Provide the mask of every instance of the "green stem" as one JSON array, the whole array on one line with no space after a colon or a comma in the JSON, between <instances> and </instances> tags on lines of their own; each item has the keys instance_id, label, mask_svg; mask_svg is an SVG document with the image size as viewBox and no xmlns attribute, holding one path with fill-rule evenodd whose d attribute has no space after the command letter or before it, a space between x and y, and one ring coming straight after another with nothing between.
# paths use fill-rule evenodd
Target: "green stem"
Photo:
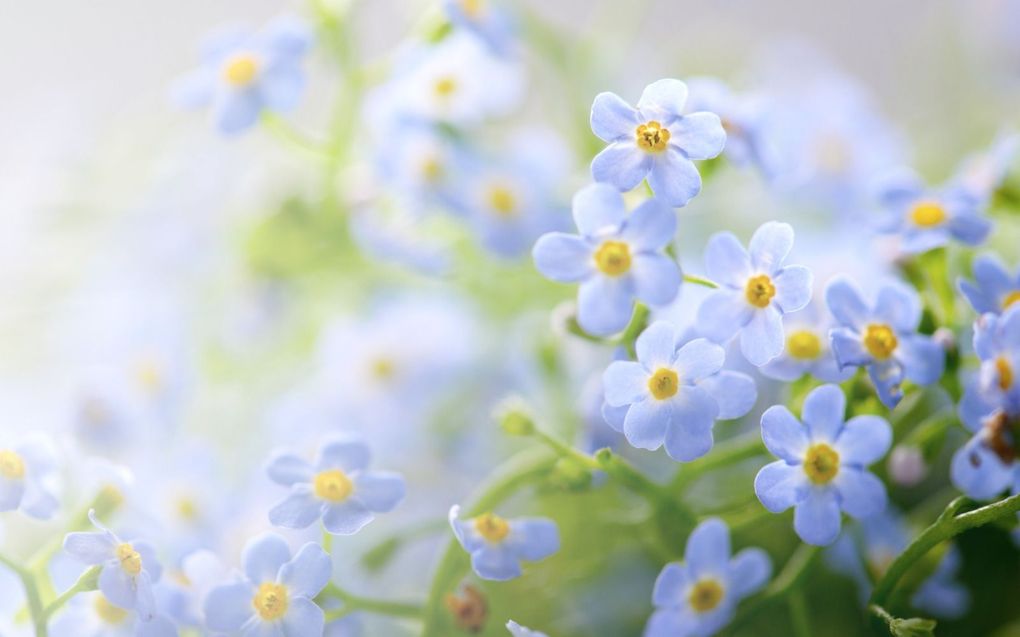
<instances>
[{"instance_id":1,"label":"green stem","mask_svg":"<svg viewBox=\"0 0 1020 637\"><path fill-rule=\"evenodd\" d=\"M649 308L643 304L639 303L635 305L631 320L618 342L627 349L628 355L632 358L636 358L635 344L636 340L647 325L650 312Z\"/></svg>"},{"instance_id":2,"label":"green stem","mask_svg":"<svg viewBox=\"0 0 1020 637\"><path fill-rule=\"evenodd\" d=\"M48 633L47 626L47 618L44 611L35 578L31 572L23 568L6 556L0 555L0 563L6 566L21 579L25 592L27 605L36 637L47 637Z\"/></svg>"},{"instance_id":3,"label":"green stem","mask_svg":"<svg viewBox=\"0 0 1020 637\"><path fill-rule=\"evenodd\" d=\"M265 128L278 139L295 148L318 158L328 160L331 156L330 150L327 146L312 139L296 129L280 115L266 110L261 116L261 121Z\"/></svg>"},{"instance_id":4,"label":"green stem","mask_svg":"<svg viewBox=\"0 0 1020 637\"><path fill-rule=\"evenodd\" d=\"M682 466L668 486L671 493L679 493L697 479L706 473L761 454L764 448L760 433L752 432L741 436L733 438L716 445L711 454L705 456L700 459Z\"/></svg>"},{"instance_id":5,"label":"green stem","mask_svg":"<svg viewBox=\"0 0 1020 637\"><path fill-rule=\"evenodd\" d=\"M84 592L97 590L98 586L98 578L102 567L97 565L92 567L83 573L72 587L67 590L46 606L43 612L43 618L45 622L51 617L68 601L80 592Z\"/></svg>"},{"instance_id":6,"label":"green stem","mask_svg":"<svg viewBox=\"0 0 1020 637\"><path fill-rule=\"evenodd\" d=\"M331 581L319 596L326 598L331 597L340 600L344 605L340 608L331 610L325 613L327 623L341 618L355 612L361 611L401 618L421 618L423 610L420 604L373 599L352 594L344 590Z\"/></svg>"},{"instance_id":7,"label":"green stem","mask_svg":"<svg viewBox=\"0 0 1020 637\"><path fill-rule=\"evenodd\" d=\"M923 531L892 563L876 585L870 601L874 605L883 606L898 582L914 563L938 544L955 536L966 530L989 523L1020 511L1020 493L999 501L956 516L958 511L971 501L962 495L952 501L933 524Z\"/></svg>"},{"instance_id":8,"label":"green stem","mask_svg":"<svg viewBox=\"0 0 1020 637\"><path fill-rule=\"evenodd\" d=\"M684 282L698 285L714 289L719 287L717 283L707 278L695 275L688 274L684 274L683 277Z\"/></svg>"},{"instance_id":9,"label":"green stem","mask_svg":"<svg viewBox=\"0 0 1020 637\"><path fill-rule=\"evenodd\" d=\"M812 635L805 597L803 590L799 589L792 592L788 597L787 601L791 617L791 622L793 630L793 634L797 637L809 637Z\"/></svg>"}]
</instances>

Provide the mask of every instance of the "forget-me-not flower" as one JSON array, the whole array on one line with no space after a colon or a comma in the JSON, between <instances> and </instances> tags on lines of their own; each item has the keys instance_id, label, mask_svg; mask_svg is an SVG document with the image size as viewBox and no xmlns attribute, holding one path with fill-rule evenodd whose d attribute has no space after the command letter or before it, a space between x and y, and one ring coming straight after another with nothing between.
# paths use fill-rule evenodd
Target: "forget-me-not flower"
<instances>
[{"instance_id":1,"label":"forget-me-not flower","mask_svg":"<svg viewBox=\"0 0 1020 637\"><path fill-rule=\"evenodd\" d=\"M671 206L682 207L701 190L701 176L691 160L713 159L722 151L726 141L726 135L718 115L708 112L685 113L688 89L681 80L663 79L647 85L635 109L615 94L608 92L597 94L591 109L591 127L596 136L609 144L590 164L593 180L611 184L621 191L630 191L646 178L654 194Z\"/></svg>"},{"instance_id":2,"label":"forget-me-not flower","mask_svg":"<svg viewBox=\"0 0 1020 637\"><path fill-rule=\"evenodd\" d=\"M1012 306L1020 300L1020 267L1011 273L997 256L990 254L984 254L975 258L972 264L974 282L962 279L958 283L959 288L976 312L983 314L987 313L1000 314Z\"/></svg>"},{"instance_id":3,"label":"forget-me-not flower","mask_svg":"<svg viewBox=\"0 0 1020 637\"><path fill-rule=\"evenodd\" d=\"M443 7L446 14L451 23L472 33L486 43L496 55L506 55L511 52L516 34L516 26L514 18L506 8L489 0L444 0Z\"/></svg>"},{"instance_id":4,"label":"forget-me-not flower","mask_svg":"<svg viewBox=\"0 0 1020 637\"><path fill-rule=\"evenodd\" d=\"M737 94L719 79L712 77L688 78L689 98L685 107L688 113L707 111L718 115L726 135L724 154L729 161L738 166L754 165L765 177L770 177L775 169L774 152L767 140L766 101L757 96Z\"/></svg>"},{"instance_id":5,"label":"forget-me-not flower","mask_svg":"<svg viewBox=\"0 0 1020 637\"><path fill-rule=\"evenodd\" d=\"M52 491L52 479L56 474L56 461L55 454L49 442L41 438L29 437L9 447L0 446L0 512L18 510L36 519L49 519L58 507L58 502Z\"/></svg>"},{"instance_id":6,"label":"forget-me-not flower","mask_svg":"<svg viewBox=\"0 0 1020 637\"><path fill-rule=\"evenodd\" d=\"M269 519L275 525L287 528L305 528L321 518L326 531L340 535L354 534L374 519L374 514L391 511L404 497L406 488L403 477L395 473L366 471L370 458L369 448L361 441L344 438L337 438L324 443L313 465L295 454L282 452L274 455L267 465L267 473L273 481L290 488L291 492L287 498L269 511Z\"/></svg>"},{"instance_id":7,"label":"forget-me-not flower","mask_svg":"<svg viewBox=\"0 0 1020 637\"><path fill-rule=\"evenodd\" d=\"M941 376L944 368L944 352L939 344L930 337L916 333L921 317L921 306L916 292L898 283L887 284L880 289L873 305L866 304L860 291L847 279L839 278L830 282L825 291L825 297L829 309L840 325L830 332L832 348L841 367L866 367L883 404L891 408L896 406L902 397L901 382L906 378L920 385L935 383Z\"/></svg>"},{"instance_id":8,"label":"forget-me-not flower","mask_svg":"<svg viewBox=\"0 0 1020 637\"><path fill-rule=\"evenodd\" d=\"M313 543L306 544L292 558L290 549L284 539L274 533L267 533L248 542L242 554L244 574L234 582L221 585L211 590L205 600L204 608L207 626L210 630L246 635L282 635L288 637L322 635L325 621L324 612L312 599L327 585L331 575L331 560L321 547Z\"/></svg>"},{"instance_id":9,"label":"forget-me-not flower","mask_svg":"<svg viewBox=\"0 0 1020 637\"><path fill-rule=\"evenodd\" d=\"M509 520L489 511L468 520L460 519L460 507L455 505L450 509L449 520L455 536L460 544L471 556L472 568L478 576L484 579L502 581L519 577L522 572L520 561L539 561L555 553L559 548L559 536L556 524L551 520L544 518L520 518Z\"/></svg>"},{"instance_id":10,"label":"forget-me-not flower","mask_svg":"<svg viewBox=\"0 0 1020 637\"><path fill-rule=\"evenodd\" d=\"M54 637L177 637L178 631L173 622L165 616L159 615L145 621L137 612L125 609L113 604L99 590L80 594L69 600L67 608L54 621L49 634Z\"/></svg>"},{"instance_id":11,"label":"forget-me-not flower","mask_svg":"<svg viewBox=\"0 0 1020 637\"><path fill-rule=\"evenodd\" d=\"M274 20L262 30L253 34L235 30L219 34L204 46L202 67L183 79L177 87L177 97L182 104L189 107L211 106L217 127L224 133L231 134L240 132L254 125L263 111L286 112L296 105L305 84L305 76L299 64L311 45L311 35L307 25L295 18L285 17Z\"/></svg>"},{"instance_id":12,"label":"forget-me-not flower","mask_svg":"<svg viewBox=\"0 0 1020 637\"><path fill-rule=\"evenodd\" d=\"M100 532L75 532L67 534L63 544L65 551L85 564L102 566L97 582L99 589L110 603L121 608L137 611L143 621L151 620L156 615L156 602L151 585L160 578L162 570L153 547L145 541L125 542L98 521L94 511L89 511L89 519Z\"/></svg>"},{"instance_id":13,"label":"forget-me-not flower","mask_svg":"<svg viewBox=\"0 0 1020 637\"><path fill-rule=\"evenodd\" d=\"M506 627L513 637L549 637L544 633L533 630L523 626L512 620L508 620Z\"/></svg>"},{"instance_id":14,"label":"forget-me-not flower","mask_svg":"<svg viewBox=\"0 0 1020 637\"><path fill-rule=\"evenodd\" d=\"M604 184L592 184L574 195L572 207L574 220L581 236L555 232L544 235L534 245L533 256L537 269L548 278L564 283L580 282L577 319L583 329L594 335L609 335L624 329L630 320L635 299L654 305L665 305L676 297L681 281L679 264L661 252L673 239L676 226L676 213L657 198L647 199L628 215L621 193Z\"/></svg>"},{"instance_id":15,"label":"forget-me-not flower","mask_svg":"<svg viewBox=\"0 0 1020 637\"><path fill-rule=\"evenodd\" d=\"M708 243L705 256L707 273L720 287L703 301L698 311L698 325L704 334L716 342L723 343L739 332L741 351L752 365L761 366L780 355L784 347L783 315L804 308L811 300L813 277L807 267L796 265L784 266L784 262L793 246L794 232L789 223L769 222L760 227L753 235L746 250L732 233L724 232L713 235Z\"/></svg>"},{"instance_id":16,"label":"forget-me-not flower","mask_svg":"<svg viewBox=\"0 0 1020 637\"><path fill-rule=\"evenodd\" d=\"M748 376L734 372L721 373L726 353L722 347L704 338L695 339L683 344L679 343L676 329L669 322L659 321L646 328L636 340L637 361L613 361L606 370L603 377L606 404L611 408L627 408L622 430L630 444L636 447L655 450L664 445L668 455L676 461L690 461L707 454L713 444L712 428L718 418L738 418L750 409L756 398L754 382Z\"/></svg>"},{"instance_id":17,"label":"forget-me-not flower","mask_svg":"<svg viewBox=\"0 0 1020 637\"><path fill-rule=\"evenodd\" d=\"M730 531L723 521L717 518L709 518L697 526L688 538L683 563L670 563L663 568L655 583L652 600L656 609L647 624L644 633L644 637L674 637L680 635L708 636L714 634L731 621L739 601L760 589L770 578L772 567L768 555L760 548L747 548L731 557Z\"/></svg>"},{"instance_id":18,"label":"forget-me-not flower","mask_svg":"<svg viewBox=\"0 0 1020 637\"><path fill-rule=\"evenodd\" d=\"M814 301L801 310L784 315L783 322L786 341L783 352L758 370L764 375L774 379L786 382L792 382L807 374L825 382L842 382L853 375L853 369L841 369L830 346L828 335L832 321L822 303Z\"/></svg>"},{"instance_id":19,"label":"forget-me-not flower","mask_svg":"<svg viewBox=\"0 0 1020 637\"><path fill-rule=\"evenodd\" d=\"M837 539L841 525L841 509L857 519L883 511L887 498L884 484L865 468L883 457L891 445L892 435L888 422L877 416L861 415L844 422L846 398L837 385L824 385L812 391L805 400L800 421L784 406L776 405L767 410L761 418L762 438L768 450L780 459L762 468L755 478L754 489L764 507L776 514L795 506L794 528L803 541L817 545L828 545Z\"/></svg>"}]
</instances>

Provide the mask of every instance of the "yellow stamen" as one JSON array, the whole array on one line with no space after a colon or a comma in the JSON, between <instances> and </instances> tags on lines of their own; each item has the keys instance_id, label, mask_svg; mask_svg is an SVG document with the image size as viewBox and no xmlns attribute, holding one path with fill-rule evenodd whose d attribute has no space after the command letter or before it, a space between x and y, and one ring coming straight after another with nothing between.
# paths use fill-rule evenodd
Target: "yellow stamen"
<instances>
[{"instance_id":1,"label":"yellow stamen","mask_svg":"<svg viewBox=\"0 0 1020 637\"><path fill-rule=\"evenodd\" d=\"M14 480L23 478L25 473L25 465L20 455L13 451L9 450L0 450L0 475L6 478Z\"/></svg>"},{"instance_id":2,"label":"yellow stamen","mask_svg":"<svg viewBox=\"0 0 1020 637\"><path fill-rule=\"evenodd\" d=\"M821 354L821 340L816 333L808 330L799 330L791 333L787 339L787 349L791 357L798 360L814 360Z\"/></svg>"},{"instance_id":3,"label":"yellow stamen","mask_svg":"<svg viewBox=\"0 0 1020 637\"><path fill-rule=\"evenodd\" d=\"M436 80L433 86L433 89L436 95L442 98L449 98L457 89L457 83L455 79L447 75Z\"/></svg>"},{"instance_id":4,"label":"yellow stamen","mask_svg":"<svg viewBox=\"0 0 1020 637\"><path fill-rule=\"evenodd\" d=\"M421 172L424 179L430 183L435 183L440 181L443 177L445 172L443 165L439 159L434 156L430 156L421 164Z\"/></svg>"},{"instance_id":5,"label":"yellow stamen","mask_svg":"<svg viewBox=\"0 0 1020 637\"><path fill-rule=\"evenodd\" d=\"M653 120L638 126L635 133L637 145L644 150L651 152L660 152L666 149L671 136L670 131L658 122Z\"/></svg>"},{"instance_id":6,"label":"yellow stamen","mask_svg":"<svg viewBox=\"0 0 1020 637\"><path fill-rule=\"evenodd\" d=\"M96 614L103 622L113 625L121 624L128 617L128 611L112 604L101 594L97 593L94 597L93 607Z\"/></svg>"},{"instance_id":7,"label":"yellow stamen","mask_svg":"<svg viewBox=\"0 0 1020 637\"><path fill-rule=\"evenodd\" d=\"M150 360L140 362L136 370L137 378L143 389L148 392L154 394L160 389L163 383L163 375L161 367L155 362Z\"/></svg>"},{"instance_id":8,"label":"yellow stamen","mask_svg":"<svg viewBox=\"0 0 1020 637\"><path fill-rule=\"evenodd\" d=\"M480 17L484 10L484 0L461 0L461 7L465 15L470 18L473 19Z\"/></svg>"},{"instance_id":9,"label":"yellow stamen","mask_svg":"<svg viewBox=\"0 0 1020 637\"><path fill-rule=\"evenodd\" d=\"M839 454L831 447L824 443L817 443L807 448L803 465L804 471L812 482L819 485L829 483L839 472Z\"/></svg>"},{"instance_id":10,"label":"yellow stamen","mask_svg":"<svg viewBox=\"0 0 1020 637\"><path fill-rule=\"evenodd\" d=\"M946 220L947 216L945 209L939 203L932 201L923 201L915 204L911 209L909 214L912 222L916 225L922 227L932 227L940 225Z\"/></svg>"},{"instance_id":11,"label":"yellow stamen","mask_svg":"<svg viewBox=\"0 0 1020 637\"><path fill-rule=\"evenodd\" d=\"M868 352L875 358L879 360L884 360L890 357L896 349L898 345L898 340L894 332L888 325L882 324L871 324L866 327L863 339L863 343Z\"/></svg>"},{"instance_id":12,"label":"yellow stamen","mask_svg":"<svg viewBox=\"0 0 1020 637\"><path fill-rule=\"evenodd\" d=\"M618 276L627 272L631 266L631 257L629 245L621 241L608 240L602 243L595 253L594 258L598 269L605 274L611 276Z\"/></svg>"},{"instance_id":13,"label":"yellow stamen","mask_svg":"<svg viewBox=\"0 0 1020 637\"><path fill-rule=\"evenodd\" d=\"M353 485L351 480L342 470L336 469L322 471L316 475L313 482L314 490L316 496L324 500L335 503L341 502L348 498L353 490Z\"/></svg>"},{"instance_id":14,"label":"yellow stamen","mask_svg":"<svg viewBox=\"0 0 1020 637\"><path fill-rule=\"evenodd\" d=\"M672 369L666 368L658 368L648 380L648 387L653 396L660 401L671 397L677 393L679 388L677 372Z\"/></svg>"},{"instance_id":15,"label":"yellow stamen","mask_svg":"<svg viewBox=\"0 0 1020 637\"><path fill-rule=\"evenodd\" d=\"M288 609L289 601L287 589L283 585L269 582L260 584L254 597L252 603L258 614L263 620L270 621L278 619L284 615Z\"/></svg>"},{"instance_id":16,"label":"yellow stamen","mask_svg":"<svg viewBox=\"0 0 1020 637\"><path fill-rule=\"evenodd\" d=\"M718 606L722 600L725 592L719 581L709 578L697 581L690 589L688 595L688 601L693 610L699 613L704 613L712 610Z\"/></svg>"},{"instance_id":17,"label":"yellow stamen","mask_svg":"<svg viewBox=\"0 0 1020 637\"><path fill-rule=\"evenodd\" d=\"M1010 307L1015 303L1020 302L1020 290L1014 290L1005 296L1002 302L1002 309L1004 310Z\"/></svg>"},{"instance_id":18,"label":"yellow stamen","mask_svg":"<svg viewBox=\"0 0 1020 637\"><path fill-rule=\"evenodd\" d=\"M236 55L229 59L223 68L223 77L226 82L232 86L238 88L243 88L252 84L256 78L259 72L259 63L253 55L246 53L242 53Z\"/></svg>"},{"instance_id":19,"label":"yellow stamen","mask_svg":"<svg viewBox=\"0 0 1020 637\"><path fill-rule=\"evenodd\" d=\"M372 377L378 380L385 381L392 379L396 372L396 365L391 358L381 357L374 360L371 365L371 373Z\"/></svg>"},{"instance_id":20,"label":"yellow stamen","mask_svg":"<svg viewBox=\"0 0 1020 637\"><path fill-rule=\"evenodd\" d=\"M485 539L490 542L501 542L508 534L510 529L507 521L503 518L493 513L489 512L479 516L474 519L474 525L477 532Z\"/></svg>"},{"instance_id":21,"label":"yellow stamen","mask_svg":"<svg viewBox=\"0 0 1020 637\"><path fill-rule=\"evenodd\" d=\"M187 522L193 522L199 518L199 507L195 499L189 496L180 496L176 503L176 512L181 519Z\"/></svg>"},{"instance_id":22,"label":"yellow stamen","mask_svg":"<svg viewBox=\"0 0 1020 637\"><path fill-rule=\"evenodd\" d=\"M136 576L142 571L142 559L140 555L130 543L120 543L115 550L116 556L122 569L131 576Z\"/></svg>"},{"instance_id":23,"label":"yellow stamen","mask_svg":"<svg viewBox=\"0 0 1020 637\"><path fill-rule=\"evenodd\" d=\"M488 201L489 205L496 213L499 217L512 217L516 210L516 198L511 190L502 186L493 186L488 193Z\"/></svg>"},{"instance_id":24,"label":"yellow stamen","mask_svg":"<svg viewBox=\"0 0 1020 637\"><path fill-rule=\"evenodd\" d=\"M1014 372L1009 360L1005 356L1001 356L996 359L995 364L996 370L998 377L998 386L1003 391L1009 390L1013 383L1014 377Z\"/></svg>"},{"instance_id":25,"label":"yellow stamen","mask_svg":"<svg viewBox=\"0 0 1020 637\"><path fill-rule=\"evenodd\" d=\"M768 306L776 293L776 289L768 275L760 274L749 279L746 286L745 294L748 302L752 305L759 308L764 308Z\"/></svg>"}]
</instances>

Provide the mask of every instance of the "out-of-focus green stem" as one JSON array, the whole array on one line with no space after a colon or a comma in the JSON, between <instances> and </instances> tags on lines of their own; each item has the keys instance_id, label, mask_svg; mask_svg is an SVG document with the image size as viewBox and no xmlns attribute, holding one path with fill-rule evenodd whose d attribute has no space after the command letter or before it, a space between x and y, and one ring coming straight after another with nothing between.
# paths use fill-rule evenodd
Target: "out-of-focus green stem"
<instances>
[{"instance_id":1,"label":"out-of-focus green stem","mask_svg":"<svg viewBox=\"0 0 1020 637\"><path fill-rule=\"evenodd\" d=\"M679 468L668 488L674 494L680 493L694 481L706 473L761 454L765 449L759 433L755 431L723 442L715 446L711 453L695 461L686 464Z\"/></svg>"},{"instance_id":2,"label":"out-of-focus green stem","mask_svg":"<svg viewBox=\"0 0 1020 637\"><path fill-rule=\"evenodd\" d=\"M811 637L810 621L803 589L798 589L791 592L788 597L787 601L790 612L793 634L797 637Z\"/></svg>"},{"instance_id":3,"label":"out-of-focus green stem","mask_svg":"<svg viewBox=\"0 0 1020 637\"><path fill-rule=\"evenodd\" d=\"M631 320L627 327L619 339L619 344L626 348L628 355L632 358L636 358L635 345L636 340L644 329L647 327L650 311L648 307L638 302L635 306Z\"/></svg>"},{"instance_id":4,"label":"out-of-focus green stem","mask_svg":"<svg viewBox=\"0 0 1020 637\"><path fill-rule=\"evenodd\" d=\"M320 159L328 160L331 156L330 150L325 144L315 141L296 129L281 116L270 111L264 111L260 119L265 128L277 138L295 148Z\"/></svg>"},{"instance_id":5,"label":"out-of-focus green stem","mask_svg":"<svg viewBox=\"0 0 1020 637\"><path fill-rule=\"evenodd\" d=\"M48 633L47 624L47 617L43 607L34 575L28 570L22 567L6 556L0 554L0 564L4 565L21 579L25 593L27 606L36 637L47 637Z\"/></svg>"},{"instance_id":6,"label":"out-of-focus green stem","mask_svg":"<svg viewBox=\"0 0 1020 637\"><path fill-rule=\"evenodd\" d=\"M683 278L684 282L702 286L714 289L720 287L717 283L707 278L696 275L688 274L684 274Z\"/></svg>"},{"instance_id":7,"label":"out-of-focus green stem","mask_svg":"<svg viewBox=\"0 0 1020 637\"><path fill-rule=\"evenodd\" d=\"M355 612L361 611L401 618L420 618L422 614L422 607L418 604L407 602L399 602L362 597L351 593L330 582L318 597L324 599L333 598L342 602L344 606L326 612L326 623L334 621Z\"/></svg>"},{"instance_id":8,"label":"out-of-focus green stem","mask_svg":"<svg viewBox=\"0 0 1020 637\"><path fill-rule=\"evenodd\" d=\"M97 565L92 567L84 572L78 579L75 584L47 605L43 612L43 620L47 621L68 601L80 592L84 592L97 590L98 586L98 578L102 567Z\"/></svg>"}]
</instances>

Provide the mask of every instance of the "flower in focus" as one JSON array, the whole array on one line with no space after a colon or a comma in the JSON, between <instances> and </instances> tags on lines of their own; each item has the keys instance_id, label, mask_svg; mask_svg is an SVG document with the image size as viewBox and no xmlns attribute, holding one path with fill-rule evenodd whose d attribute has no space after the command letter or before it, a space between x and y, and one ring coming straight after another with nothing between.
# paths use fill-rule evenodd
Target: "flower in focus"
<instances>
[{"instance_id":1,"label":"flower in focus","mask_svg":"<svg viewBox=\"0 0 1020 637\"><path fill-rule=\"evenodd\" d=\"M964 188L951 186L939 191L928 190L915 174L904 174L891 180L880 190L879 199L885 214L878 224L879 232L899 235L902 251L913 254L920 253L946 245L952 238L968 246L978 245L986 239L991 229L991 222L979 213L979 201Z\"/></svg>"},{"instance_id":2,"label":"flower in focus","mask_svg":"<svg viewBox=\"0 0 1020 637\"><path fill-rule=\"evenodd\" d=\"M471 556L472 567L476 574L483 579L503 581L515 578L522 574L520 561L539 561L559 550L559 535L555 522L545 518L521 518L509 520L490 512L465 520L460 519L460 507L455 505L449 511L449 522L459 543Z\"/></svg>"},{"instance_id":3,"label":"flower in focus","mask_svg":"<svg viewBox=\"0 0 1020 637\"><path fill-rule=\"evenodd\" d=\"M606 404L613 409L627 408L622 430L630 444L636 447L655 450L664 445L668 455L676 461L691 461L708 453L714 443L712 430L715 420L736 418L746 413L755 402L756 392L753 380L738 372L720 372L726 355L722 347L702 338L679 345L676 329L667 322L659 321L646 328L635 342L638 361L613 361L606 370L603 377ZM612 416L611 426L618 422Z\"/></svg>"},{"instance_id":4,"label":"flower in focus","mask_svg":"<svg viewBox=\"0 0 1020 637\"><path fill-rule=\"evenodd\" d=\"M68 606L55 621L49 634L55 637L78 637L85 635L92 637L176 637L179 633L171 620L158 614L146 622L136 611L124 609L110 602L100 590L76 596L69 602Z\"/></svg>"},{"instance_id":5,"label":"flower in focus","mask_svg":"<svg viewBox=\"0 0 1020 637\"><path fill-rule=\"evenodd\" d=\"M511 51L516 33L516 26L512 15L502 6L489 0L444 0L443 7L448 19L456 26L469 31L486 43L496 55L505 55Z\"/></svg>"},{"instance_id":6,"label":"flower in focus","mask_svg":"<svg viewBox=\"0 0 1020 637\"><path fill-rule=\"evenodd\" d=\"M1002 313L1020 300L1020 268L1011 273L997 256L990 254L984 254L975 258L972 264L974 282L962 279L958 283L959 288L976 312L980 314L990 313L997 314Z\"/></svg>"},{"instance_id":7,"label":"flower in focus","mask_svg":"<svg viewBox=\"0 0 1020 637\"><path fill-rule=\"evenodd\" d=\"M56 476L56 456L49 441L38 437L28 437L8 447L0 444L0 512L18 510L29 516L39 519L47 519L53 516L60 504L52 492L52 481Z\"/></svg>"},{"instance_id":8,"label":"flower in focus","mask_svg":"<svg viewBox=\"0 0 1020 637\"><path fill-rule=\"evenodd\" d=\"M888 422L874 415L861 415L844 422L846 398L837 385L822 385L808 395L802 408L802 425L785 406L777 405L768 409L761 418L762 438L769 451L780 459L762 468L755 477L754 490L765 508L776 514L795 506L794 529L805 542L817 545L829 545L840 535L841 509L857 519L883 511L887 500L885 486L865 468L883 457L891 445L892 435Z\"/></svg>"},{"instance_id":9,"label":"flower in focus","mask_svg":"<svg viewBox=\"0 0 1020 637\"><path fill-rule=\"evenodd\" d=\"M506 625L507 628L513 637L548 637L545 633L533 630L522 626L513 620L509 620Z\"/></svg>"},{"instance_id":10,"label":"flower in focus","mask_svg":"<svg viewBox=\"0 0 1020 637\"><path fill-rule=\"evenodd\" d=\"M176 97L185 106L195 108L211 106L215 122L220 131L227 134L238 133L254 125L263 111L284 112L295 107L306 81L300 63L311 45L311 35L306 25L296 18L285 17L271 21L262 31L250 33L234 30L214 36L203 48L203 63L201 68L182 79L176 87Z\"/></svg>"},{"instance_id":11,"label":"flower in focus","mask_svg":"<svg viewBox=\"0 0 1020 637\"><path fill-rule=\"evenodd\" d=\"M160 577L162 569L156 558L155 549L145 541L125 542L99 523L93 511L89 511L89 519L100 532L74 532L66 535L63 545L66 552L86 564L102 566L97 582L99 589L110 603L119 608L137 611L143 621L150 621L156 615L156 604L152 586Z\"/></svg>"},{"instance_id":12,"label":"flower in focus","mask_svg":"<svg viewBox=\"0 0 1020 637\"><path fill-rule=\"evenodd\" d=\"M581 236L557 232L542 235L534 246L533 255L537 269L548 278L563 283L580 282L577 319L583 329L594 335L608 335L622 330L630 320L635 298L653 305L665 305L676 297L681 281L680 269L675 261L661 252L674 236L676 223L675 213L656 198L646 200L628 215L622 195L609 185L593 184L579 191L573 198L573 216Z\"/></svg>"},{"instance_id":13,"label":"flower in focus","mask_svg":"<svg viewBox=\"0 0 1020 637\"><path fill-rule=\"evenodd\" d=\"M673 637L679 635L711 636L729 623L740 600L760 589L770 578L772 567L768 555L760 548L746 548L731 558L730 534L727 525L719 518L709 518L697 526L688 538L683 563L667 563L656 580L652 600L656 609L646 625L644 637Z\"/></svg>"},{"instance_id":14,"label":"flower in focus","mask_svg":"<svg viewBox=\"0 0 1020 637\"><path fill-rule=\"evenodd\" d=\"M813 278L807 267L796 265L784 266L783 263L793 246L794 232L789 224L768 221L753 234L746 250L732 233L724 232L713 235L708 243L705 256L707 273L721 287L705 298L698 311L698 325L704 334L716 342L724 343L739 332L741 352L753 365L761 366L780 355L784 348L783 315L806 307L811 298Z\"/></svg>"},{"instance_id":15,"label":"flower in focus","mask_svg":"<svg viewBox=\"0 0 1020 637\"><path fill-rule=\"evenodd\" d=\"M621 191L630 191L646 178L655 195L671 206L682 207L701 190L701 176L691 160L702 160L714 158L721 153L726 142L726 135L718 115L707 112L684 113L688 90L684 82L674 79L664 79L655 82L645 88L635 109L616 94L605 92L596 96L591 109L591 127L596 136L609 144L590 164L593 180L611 184Z\"/></svg>"},{"instance_id":16,"label":"flower in focus","mask_svg":"<svg viewBox=\"0 0 1020 637\"><path fill-rule=\"evenodd\" d=\"M234 582L218 586L209 592L204 605L207 627L211 630L247 635L323 635L325 621L324 612L312 600L327 584L331 575L331 560L321 547L313 543L306 544L293 557L287 544L279 535L267 533L248 542L242 554L243 574Z\"/></svg>"},{"instance_id":17,"label":"flower in focus","mask_svg":"<svg viewBox=\"0 0 1020 637\"><path fill-rule=\"evenodd\" d=\"M786 382L792 382L807 374L825 382L841 382L852 376L853 371L849 369L841 369L830 346L828 335L831 324L831 318L820 302L811 302L804 309L783 315L783 324L786 341L783 352L760 368L762 374L771 378Z\"/></svg>"},{"instance_id":18,"label":"flower in focus","mask_svg":"<svg viewBox=\"0 0 1020 637\"><path fill-rule=\"evenodd\" d=\"M826 302L830 311L840 324L830 332L832 348L841 368L866 366L883 404L891 408L896 406L902 398L901 382L906 378L920 385L927 385L936 382L942 374L944 367L944 351L931 337L918 334L917 328L921 318L921 306L916 292L900 284L890 283L880 289L874 305L868 306L857 288L848 279L840 278L830 282L825 291Z\"/></svg>"},{"instance_id":19,"label":"flower in focus","mask_svg":"<svg viewBox=\"0 0 1020 637\"><path fill-rule=\"evenodd\" d=\"M370 458L369 448L363 443L352 439L336 438L325 443L320 449L313 465L298 456L284 452L276 452L267 465L267 473L274 482L290 488L290 496L270 510L269 519L276 526L298 529L305 528L321 518L324 528L331 533L341 535L352 535L372 521L375 513L390 512L403 499L406 489L403 478L396 473L366 471Z\"/></svg>"}]
</instances>

